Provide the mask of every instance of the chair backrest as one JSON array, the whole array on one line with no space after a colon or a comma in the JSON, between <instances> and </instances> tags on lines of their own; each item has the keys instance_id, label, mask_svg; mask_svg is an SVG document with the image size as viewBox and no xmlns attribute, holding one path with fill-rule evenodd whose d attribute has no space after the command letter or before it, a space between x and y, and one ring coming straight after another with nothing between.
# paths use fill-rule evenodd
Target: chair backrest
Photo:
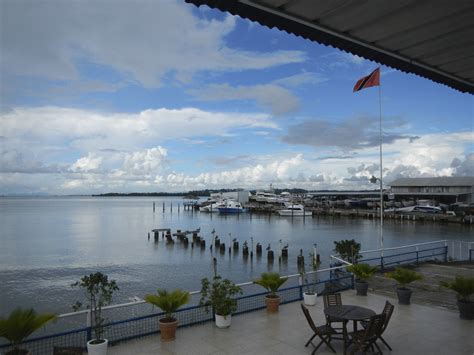
<instances>
[{"instance_id":1,"label":"chair backrest","mask_svg":"<svg viewBox=\"0 0 474 355\"><path fill-rule=\"evenodd\" d=\"M366 343L373 341L379 337L382 332L385 320L386 317L384 313L380 313L382 314L378 314L371 317L368 325L365 332L364 339L363 341Z\"/></svg>"},{"instance_id":2,"label":"chair backrest","mask_svg":"<svg viewBox=\"0 0 474 355\"><path fill-rule=\"evenodd\" d=\"M318 333L317 327L316 327L307 307L302 304L301 303L301 307L306 318L308 323L313 331L316 333Z\"/></svg>"},{"instance_id":3,"label":"chair backrest","mask_svg":"<svg viewBox=\"0 0 474 355\"><path fill-rule=\"evenodd\" d=\"M325 309L332 306L338 306L342 305L342 301L341 294L339 293L334 293L332 294L327 294L323 296L324 306Z\"/></svg>"},{"instance_id":4,"label":"chair backrest","mask_svg":"<svg viewBox=\"0 0 474 355\"><path fill-rule=\"evenodd\" d=\"M387 327L391 317L394 310L394 305L393 305L388 301L386 301L384 308L382 312L385 316L385 320L382 329L382 333Z\"/></svg>"}]
</instances>

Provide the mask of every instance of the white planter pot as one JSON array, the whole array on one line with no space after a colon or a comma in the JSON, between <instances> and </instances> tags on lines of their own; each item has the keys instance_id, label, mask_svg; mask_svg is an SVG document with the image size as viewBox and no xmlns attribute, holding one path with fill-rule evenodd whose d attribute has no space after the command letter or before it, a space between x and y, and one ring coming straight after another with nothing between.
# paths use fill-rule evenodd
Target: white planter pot
<instances>
[{"instance_id":1,"label":"white planter pot","mask_svg":"<svg viewBox=\"0 0 474 355\"><path fill-rule=\"evenodd\" d=\"M231 316L230 314L225 316L217 315L216 313L215 318L216 326L219 328L226 328L230 327L231 323Z\"/></svg>"},{"instance_id":2,"label":"white planter pot","mask_svg":"<svg viewBox=\"0 0 474 355\"><path fill-rule=\"evenodd\" d=\"M312 306L316 305L317 301L317 295L316 293L312 294L309 294L305 292L303 293L304 303L304 304L308 306Z\"/></svg>"},{"instance_id":3,"label":"white planter pot","mask_svg":"<svg viewBox=\"0 0 474 355\"><path fill-rule=\"evenodd\" d=\"M95 340L91 340L87 342L87 345L88 355L106 355L107 353L108 340L104 338L104 342L99 344L90 344Z\"/></svg>"}]
</instances>

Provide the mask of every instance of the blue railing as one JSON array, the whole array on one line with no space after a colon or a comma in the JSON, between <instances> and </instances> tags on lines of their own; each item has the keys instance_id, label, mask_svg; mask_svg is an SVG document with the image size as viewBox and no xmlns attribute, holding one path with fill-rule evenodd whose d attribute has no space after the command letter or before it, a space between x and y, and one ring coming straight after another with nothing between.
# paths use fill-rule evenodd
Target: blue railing
<instances>
[{"instance_id":1,"label":"blue railing","mask_svg":"<svg viewBox=\"0 0 474 355\"><path fill-rule=\"evenodd\" d=\"M443 245L432 247L435 243L422 243L417 245L384 249L381 256L368 258L366 254L380 253L380 250L360 252L365 255L362 261L374 265L378 265L382 269L396 265L417 263L440 258L447 262L448 246L443 240ZM104 337L108 339L111 345L124 341L136 338L158 333L158 320L165 314L161 312L109 322L104 328ZM54 347L85 347L86 342L91 339L91 327L85 327L77 329L30 339L24 342L24 347L30 350L34 354L52 354ZM352 275L347 273L344 265L336 269L332 268L318 271L325 274L329 273L329 278L313 283L316 287L316 291L320 296L326 292L340 291L354 287ZM189 326L213 320L212 312L206 312L205 307L194 305L179 310L175 313L181 327ZM238 298L238 307L235 313L237 315L265 308L264 296L265 292L253 293ZM298 301L302 300L305 287L301 285L301 281L295 286L294 280L299 275L292 275L293 285L278 291L282 304ZM5 352L11 350L11 346L3 343L0 347L0 351ZM473 250L469 248L469 260L473 259ZM416 248L405 252L400 252L401 248ZM251 282L244 285L249 286Z\"/></svg>"},{"instance_id":2,"label":"blue railing","mask_svg":"<svg viewBox=\"0 0 474 355\"><path fill-rule=\"evenodd\" d=\"M128 340L158 333L158 320L165 314L162 312L146 315L108 323L104 327L104 338L108 339L111 345ZM91 326L70 331L35 338L27 340L23 343L23 348L28 349L34 354L52 354L55 347L80 347L84 348L87 341L91 339ZM206 312L205 306L190 306L179 310L174 314L179 322L179 327L185 327L214 320L212 312ZM234 315L237 315L262 309L266 307L264 297L268 293L264 292L260 292L238 297L238 308ZM313 283L310 285L316 285L316 290L318 294L322 294L328 283L337 283L340 291L352 288L352 275L345 272L337 278L331 278ZM302 300L305 286L300 285L280 289L278 293L281 298L281 304L289 303ZM9 344L0 345L0 351L6 352L12 349Z\"/></svg>"}]
</instances>

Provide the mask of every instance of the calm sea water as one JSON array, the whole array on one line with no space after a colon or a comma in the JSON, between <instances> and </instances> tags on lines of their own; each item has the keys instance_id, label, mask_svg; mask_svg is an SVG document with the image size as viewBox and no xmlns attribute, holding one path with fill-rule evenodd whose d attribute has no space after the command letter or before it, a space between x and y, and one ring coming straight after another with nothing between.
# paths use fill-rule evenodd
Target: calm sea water
<instances>
[{"instance_id":1,"label":"calm sea water","mask_svg":"<svg viewBox=\"0 0 474 355\"><path fill-rule=\"evenodd\" d=\"M328 263L334 240L353 238L362 243L362 249L373 249L379 246L379 221L361 219L305 218L287 218L251 214L226 216L202 214L181 209L178 214L177 204L184 201L180 198L124 198L58 197L54 198L0 198L0 315L5 314L17 306L34 307L40 311L71 312L70 305L77 299L79 291L71 289L70 284L86 274L97 271L105 272L118 283L120 290L114 297L114 303L123 302L134 296L143 297L146 293L155 292L157 287L178 287L190 290L199 290L201 278L212 275L212 256L209 248L212 229L228 246L230 233L242 243L246 240L250 244L250 236L265 247L270 243L276 255L280 240L289 246L289 263L268 265L265 258L244 261L241 254L216 253L219 273L237 282L247 281L270 269L284 274L296 272L296 257L302 248L306 257L316 242L324 265ZM391 221L387 220L384 229L385 246L396 246L419 242L444 239L457 240L474 240L474 228L463 225L444 225L431 223ZM147 233L155 228L166 228L186 230L201 228L201 234L207 241L206 250L187 248L180 244L167 245L160 239L159 244L147 239ZM166 204L166 212L162 211L162 202ZM151 208L156 201L156 212ZM172 202L173 212L169 211Z\"/></svg>"}]
</instances>

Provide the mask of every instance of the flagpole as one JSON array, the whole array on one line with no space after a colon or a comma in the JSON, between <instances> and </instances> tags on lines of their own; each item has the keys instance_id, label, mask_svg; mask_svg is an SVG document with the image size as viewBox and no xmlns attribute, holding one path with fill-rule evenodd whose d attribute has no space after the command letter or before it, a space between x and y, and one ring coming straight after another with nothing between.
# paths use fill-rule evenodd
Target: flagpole
<instances>
[{"instance_id":1,"label":"flagpole","mask_svg":"<svg viewBox=\"0 0 474 355\"><path fill-rule=\"evenodd\" d=\"M381 256L383 259L383 250L384 248L383 237L383 184L382 176L383 172L382 157L382 145L383 141L382 130L382 115L381 92L381 80L379 86L379 112L380 146L380 158L379 156L380 162L380 179L379 177L380 185L380 240Z\"/></svg>"}]
</instances>

